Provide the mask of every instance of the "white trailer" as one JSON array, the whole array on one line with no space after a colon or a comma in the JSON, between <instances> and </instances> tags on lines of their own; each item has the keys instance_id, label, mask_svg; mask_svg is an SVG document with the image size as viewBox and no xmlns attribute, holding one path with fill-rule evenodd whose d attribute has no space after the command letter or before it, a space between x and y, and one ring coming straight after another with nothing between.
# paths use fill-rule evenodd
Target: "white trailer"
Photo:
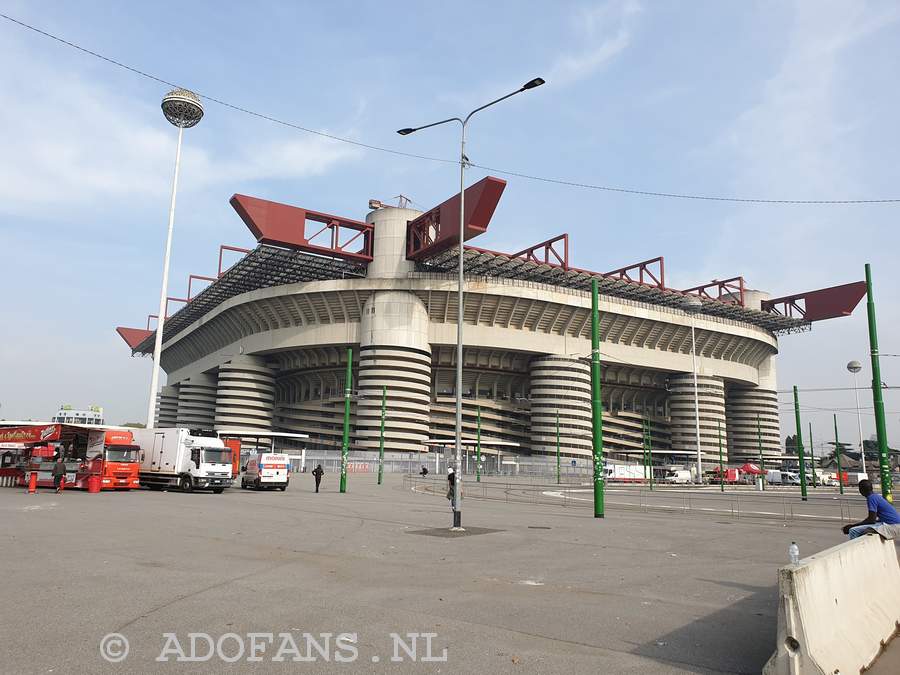
<instances>
[{"instance_id":1,"label":"white trailer","mask_svg":"<svg viewBox=\"0 0 900 675\"><path fill-rule=\"evenodd\" d=\"M232 452L215 433L184 428L134 429L134 439L141 449L140 484L154 490L178 486L182 491L190 492L196 489L208 489L219 495L232 483Z\"/></svg>"},{"instance_id":2,"label":"white trailer","mask_svg":"<svg viewBox=\"0 0 900 675\"><path fill-rule=\"evenodd\" d=\"M649 479L649 473L645 467L637 464L632 465L620 464L607 464L605 468L606 478L608 481L619 482L642 482Z\"/></svg>"}]
</instances>

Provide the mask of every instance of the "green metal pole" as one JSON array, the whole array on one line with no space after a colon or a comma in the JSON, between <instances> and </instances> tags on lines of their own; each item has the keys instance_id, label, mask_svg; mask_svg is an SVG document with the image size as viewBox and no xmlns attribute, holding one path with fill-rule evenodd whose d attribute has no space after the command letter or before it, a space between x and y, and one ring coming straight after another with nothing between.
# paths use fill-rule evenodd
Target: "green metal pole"
<instances>
[{"instance_id":1,"label":"green metal pole","mask_svg":"<svg viewBox=\"0 0 900 675\"><path fill-rule=\"evenodd\" d=\"M480 406L476 408L477 414L476 448L476 482L481 482L481 464L482 460L481 451L481 423Z\"/></svg>"},{"instance_id":2,"label":"green metal pole","mask_svg":"<svg viewBox=\"0 0 900 675\"><path fill-rule=\"evenodd\" d=\"M559 411L557 408L556 413L556 464L557 484L561 484L560 448L560 432Z\"/></svg>"},{"instance_id":3,"label":"green metal pole","mask_svg":"<svg viewBox=\"0 0 900 675\"><path fill-rule=\"evenodd\" d=\"M649 419L647 421L647 437L648 455L648 459L650 471L650 490L653 491L653 475L652 452L652 442L651 423Z\"/></svg>"},{"instance_id":4,"label":"green metal pole","mask_svg":"<svg viewBox=\"0 0 900 675\"><path fill-rule=\"evenodd\" d=\"M759 462L759 466L760 470L764 470L762 447L761 427L760 422L760 417L758 412L756 417L757 425L758 447ZM762 489L765 490L765 486L766 482L764 476L761 481Z\"/></svg>"},{"instance_id":5,"label":"green metal pole","mask_svg":"<svg viewBox=\"0 0 900 675\"><path fill-rule=\"evenodd\" d=\"M723 461L723 452L721 430L721 421L717 421L718 435L719 466L720 478L720 491L724 493L725 487L725 483Z\"/></svg>"},{"instance_id":6,"label":"green metal pole","mask_svg":"<svg viewBox=\"0 0 900 675\"><path fill-rule=\"evenodd\" d=\"M876 431L879 454L879 463L882 494L886 500L893 503L892 484L888 460L888 444L883 397L875 311L870 264L866 263L865 268L867 291L867 305L868 325L872 371L872 386Z\"/></svg>"},{"instance_id":7,"label":"green metal pole","mask_svg":"<svg viewBox=\"0 0 900 675\"><path fill-rule=\"evenodd\" d=\"M815 465L815 457L813 437L812 430L812 425L809 421L809 436L810 458L810 462L812 473L813 484L813 488L817 488L817 481Z\"/></svg>"},{"instance_id":8,"label":"green metal pole","mask_svg":"<svg viewBox=\"0 0 900 675\"><path fill-rule=\"evenodd\" d=\"M801 496L803 501L807 501L807 487L806 482L805 459L802 438L802 428L800 416L798 389L795 384L793 391L795 413L796 433L796 449L798 454L800 470L801 490Z\"/></svg>"},{"instance_id":9,"label":"green metal pole","mask_svg":"<svg viewBox=\"0 0 900 675\"><path fill-rule=\"evenodd\" d=\"M341 455L340 493L345 493L347 488L347 466L349 449L351 397L352 389L352 362L353 352L352 347L348 347L347 352L347 363L345 379L344 416L343 425L343 433Z\"/></svg>"},{"instance_id":10,"label":"green metal pole","mask_svg":"<svg viewBox=\"0 0 900 675\"><path fill-rule=\"evenodd\" d=\"M838 478L840 494L844 494L844 489L842 476L841 455L840 446L838 436L838 430L836 414L834 414L835 447L838 473Z\"/></svg>"},{"instance_id":11,"label":"green metal pole","mask_svg":"<svg viewBox=\"0 0 900 675\"><path fill-rule=\"evenodd\" d=\"M591 322L591 371L592 411L592 431L594 499L594 518L604 518L604 495L605 481L603 455L601 386L600 352L599 347L599 294L597 277L592 279L591 291L592 297Z\"/></svg>"},{"instance_id":12,"label":"green metal pole","mask_svg":"<svg viewBox=\"0 0 900 675\"><path fill-rule=\"evenodd\" d=\"M649 483L648 468L647 441L647 435L646 420L642 420L642 464L645 481Z\"/></svg>"},{"instance_id":13,"label":"green metal pole","mask_svg":"<svg viewBox=\"0 0 900 675\"><path fill-rule=\"evenodd\" d=\"M386 386L383 386L382 396L381 417L380 431L379 448L379 456L378 477L377 481L378 485L382 485L383 477L384 449L385 419L386 417Z\"/></svg>"}]
</instances>

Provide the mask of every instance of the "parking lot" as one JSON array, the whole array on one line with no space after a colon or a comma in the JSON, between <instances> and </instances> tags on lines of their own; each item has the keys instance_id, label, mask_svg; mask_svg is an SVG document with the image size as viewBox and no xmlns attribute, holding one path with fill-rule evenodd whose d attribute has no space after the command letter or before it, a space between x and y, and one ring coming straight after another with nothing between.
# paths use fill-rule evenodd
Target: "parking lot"
<instances>
[{"instance_id":1,"label":"parking lot","mask_svg":"<svg viewBox=\"0 0 900 675\"><path fill-rule=\"evenodd\" d=\"M290 652L275 661L286 632L297 640L304 667L315 671L672 673L677 672L758 672L774 648L777 566L784 564L792 540L805 556L843 541L838 523L825 519L737 518L717 510L706 515L670 509L644 510L610 503L606 519L596 520L586 508L567 508L558 503L466 498L463 505L464 535L449 536L450 511L444 496L414 491L397 475L387 475L381 487L372 476L351 475L347 494L337 493L337 476L329 474L317 496L308 475L296 475L287 492L253 492L232 488L221 495L169 492L27 494L21 489L0 489L5 581L2 588L3 672L151 672L178 669L194 672L280 671L296 667ZM356 634L355 653L347 648L307 649L300 637L310 633L323 646L327 634ZM128 641L128 654L115 664L101 656L101 640L115 632ZM420 634L415 661L391 636ZM264 651L250 649L250 633L263 634ZM178 662L171 635L194 662ZM188 649L191 632L199 648ZM207 660L207 639L215 644ZM121 646L106 655L123 656ZM426 651L425 634L434 634Z\"/></svg>"}]
</instances>

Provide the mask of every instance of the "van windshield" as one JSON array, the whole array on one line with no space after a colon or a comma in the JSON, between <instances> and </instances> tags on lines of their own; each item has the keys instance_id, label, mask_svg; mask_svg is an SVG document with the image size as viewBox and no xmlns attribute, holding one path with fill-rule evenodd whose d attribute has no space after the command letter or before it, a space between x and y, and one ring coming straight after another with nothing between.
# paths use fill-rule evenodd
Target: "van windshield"
<instances>
[{"instance_id":1,"label":"van windshield","mask_svg":"<svg viewBox=\"0 0 900 675\"><path fill-rule=\"evenodd\" d=\"M202 461L205 463L231 464L233 455L232 450L225 448L202 448Z\"/></svg>"}]
</instances>

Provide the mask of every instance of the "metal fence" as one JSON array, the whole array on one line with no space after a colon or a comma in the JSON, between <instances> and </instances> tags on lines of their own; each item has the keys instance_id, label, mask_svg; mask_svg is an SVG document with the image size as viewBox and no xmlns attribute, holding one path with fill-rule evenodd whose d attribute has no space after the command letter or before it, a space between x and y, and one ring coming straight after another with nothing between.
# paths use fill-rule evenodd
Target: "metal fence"
<instances>
[{"instance_id":1,"label":"metal fence","mask_svg":"<svg viewBox=\"0 0 900 675\"><path fill-rule=\"evenodd\" d=\"M750 518L799 522L831 522L837 524L852 522L861 518L865 507L860 500L834 494L810 495L807 501L802 501L799 493L771 490L760 492L737 488L721 493L705 488L686 488L682 486L660 486L651 491L646 486L606 485L605 503L608 510L633 510L662 513L678 513L705 517ZM591 509L593 504L592 485L573 477L558 484L539 477L521 477L513 479L488 476L477 482L470 478L463 482L463 498L514 503L542 504L577 509ZM447 490L446 477L406 475L403 480L404 487L420 494L445 497Z\"/></svg>"}]
</instances>

